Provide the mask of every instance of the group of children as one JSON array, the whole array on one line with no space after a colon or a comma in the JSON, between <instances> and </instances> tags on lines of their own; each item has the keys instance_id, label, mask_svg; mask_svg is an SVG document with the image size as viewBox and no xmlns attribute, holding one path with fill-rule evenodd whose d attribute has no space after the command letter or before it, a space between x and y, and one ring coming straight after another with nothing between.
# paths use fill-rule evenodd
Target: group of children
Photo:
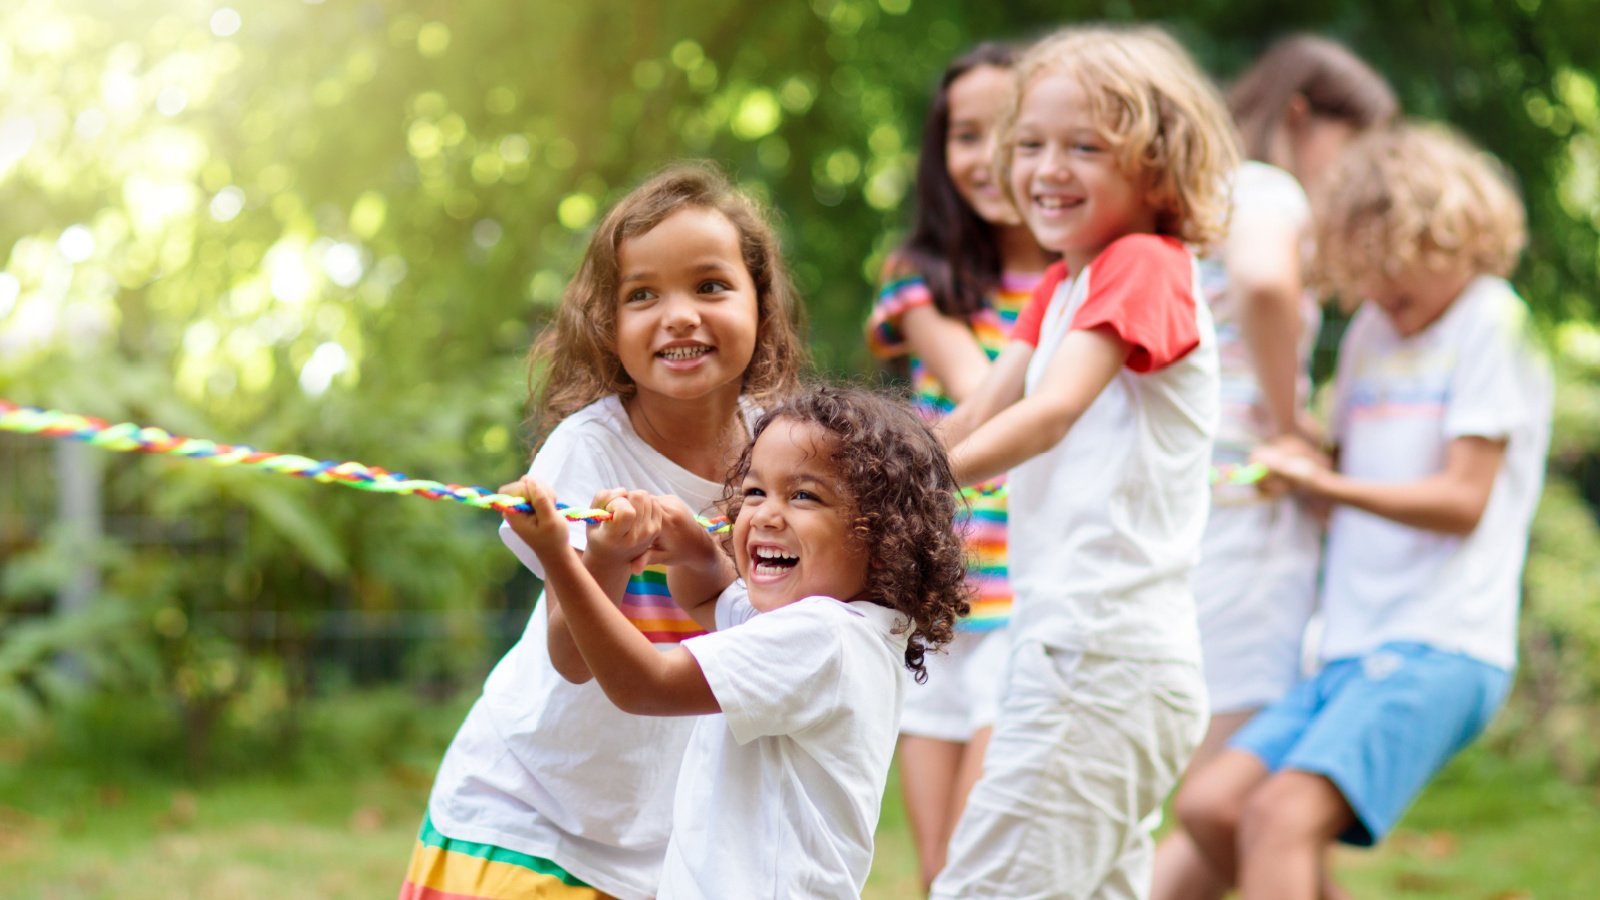
<instances>
[{"instance_id":1,"label":"group of children","mask_svg":"<svg viewBox=\"0 0 1600 900\"><path fill-rule=\"evenodd\" d=\"M923 141L913 232L891 259L867 335L876 352L910 356L916 409L856 388L802 387L798 303L763 211L709 167L675 166L634 190L603 218L551 327L530 355L543 437L527 477L501 490L528 499L532 513L508 513L501 538L546 585L522 638L496 667L441 764L401 898L858 897L866 882L885 783L897 745L922 877L933 897L1221 897L1314 897L1336 891L1323 866L1330 842L1379 840L1433 773L1484 726L1505 695L1513 662L1519 576L1548 441L1549 381L1525 337L1526 309L1505 280L1523 245L1522 205L1490 158L1436 126L1395 124L1396 102L1382 79L1336 44L1300 37L1274 47L1224 101L1175 40L1155 28L1071 27L1020 52L987 45L954 62L939 85ZM1357 310L1341 348L1327 435L1307 416L1307 353L1319 319L1303 283L1308 271ZM1322 560L1320 671L1300 679L1300 640L1318 593L1319 509L1331 510ZM1177 829L1153 846L1162 803L1180 779ZM1271 473L1258 487L1210 482L1253 461ZM556 499L606 510L604 522L568 522Z\"/></svg>"}]
</instances>

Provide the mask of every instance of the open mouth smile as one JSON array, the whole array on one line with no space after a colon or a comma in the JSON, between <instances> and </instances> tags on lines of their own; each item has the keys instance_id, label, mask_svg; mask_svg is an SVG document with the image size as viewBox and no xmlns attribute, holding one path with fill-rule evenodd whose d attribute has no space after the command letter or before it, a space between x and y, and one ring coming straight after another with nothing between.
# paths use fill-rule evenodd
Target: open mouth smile
<instances>
[{"instance_id":1,"label":"open mouth smile","mask_svg":"<svg viewBox=\"0 0 1600 900\"><path fill-rule=\"evenodd\" d=\"M753 580L769 580L784 577L798 564L799 556L773 546L763 545L750 548L751 576Z\"/></svg>"},{"instance_id":2,"label":"open mouth smile","mask_svg":"<svg viewBox=\"0 0 1600 900\"><path fill-rule=\"evenodd\" d=\"M714 348L704 344L693 344L691 345L676 345L667 347L657 352L656 356L669 361L685 361L699 358L714 352Z\"/></svg>"}]
</instances>

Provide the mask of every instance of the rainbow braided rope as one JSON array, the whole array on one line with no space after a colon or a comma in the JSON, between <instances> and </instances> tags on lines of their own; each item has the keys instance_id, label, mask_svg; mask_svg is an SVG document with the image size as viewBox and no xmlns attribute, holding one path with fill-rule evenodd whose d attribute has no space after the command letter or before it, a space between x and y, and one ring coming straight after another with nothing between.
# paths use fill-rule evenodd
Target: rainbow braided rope
<instances>
[{"instance_id":1,"label":"rainbow braided rope","mask_svg":"<svg viewBox=\"0 0 1600 900\"><path fill-rule=\"evenodd\" d=\"M269 452L172 435L162 429L126 423L112 424L96 418L52 410L20 406L0 398L0 431L74 440L112 451L157 454L204 460L216 466L243 466L365 491L453 501L475 508L528 513L533 508L520 498L475 487L412 478L356 462L317 461L302 456ZM578 509L559 502L555 506L571 521L599 522L611 519L613 515L604 509ZM696 518L713 535L728 528L726 518Z\"/></svg>"},{"instance_id":2,"label":"rainbow braided rope","mask_svg":"<svg viewBox=\"0 0 1600 900\"><path fill-rule=\"evenodd\" d=\"M1224 464L1211 467L1210 484L1248 485L1257 483L1264 479L1269 473L1267 467L1259 463L1249 463L1247 464Z\"/></svg>"}]
</instances>

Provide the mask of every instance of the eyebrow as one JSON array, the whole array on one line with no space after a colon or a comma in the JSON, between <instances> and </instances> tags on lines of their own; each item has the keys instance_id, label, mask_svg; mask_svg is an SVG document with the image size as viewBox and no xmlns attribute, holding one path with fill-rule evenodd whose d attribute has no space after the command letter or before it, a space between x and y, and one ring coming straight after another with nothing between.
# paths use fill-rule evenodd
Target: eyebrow
<instances>
[{"instance_id":1,"label":"eyebrow","mask_svg":"<svg viewBox=\"0 0 1600 900\"><path fill-rule=\"evenodd\" d=\"M733 267L721 260L709 260L695 265L691 270L693 274L721 274L733 271ZM648 281L659 277L659 273L652 269L643 269L628 272L620 279L619 284L624 285L640 281Z\"/></svg>"}]
</instances>

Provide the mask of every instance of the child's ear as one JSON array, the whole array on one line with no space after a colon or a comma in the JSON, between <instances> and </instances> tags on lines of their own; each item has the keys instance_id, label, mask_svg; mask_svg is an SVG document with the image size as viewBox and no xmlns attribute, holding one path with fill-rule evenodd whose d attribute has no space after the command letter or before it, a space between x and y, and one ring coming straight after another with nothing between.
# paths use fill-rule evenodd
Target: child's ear
<instances>
[{"instance_id":1,"label":"child's ear","mask_svg":"<svg viewBox=\"0 0 1600 900\"><path fill-rule=\"evenodd\" d=\"M1290 95L1284 106L1282 120L1287 129L1292 132L1303 126L1311 116L1311 107L1306 97L1300 93Z\"/></svg>"}]
</instances>

